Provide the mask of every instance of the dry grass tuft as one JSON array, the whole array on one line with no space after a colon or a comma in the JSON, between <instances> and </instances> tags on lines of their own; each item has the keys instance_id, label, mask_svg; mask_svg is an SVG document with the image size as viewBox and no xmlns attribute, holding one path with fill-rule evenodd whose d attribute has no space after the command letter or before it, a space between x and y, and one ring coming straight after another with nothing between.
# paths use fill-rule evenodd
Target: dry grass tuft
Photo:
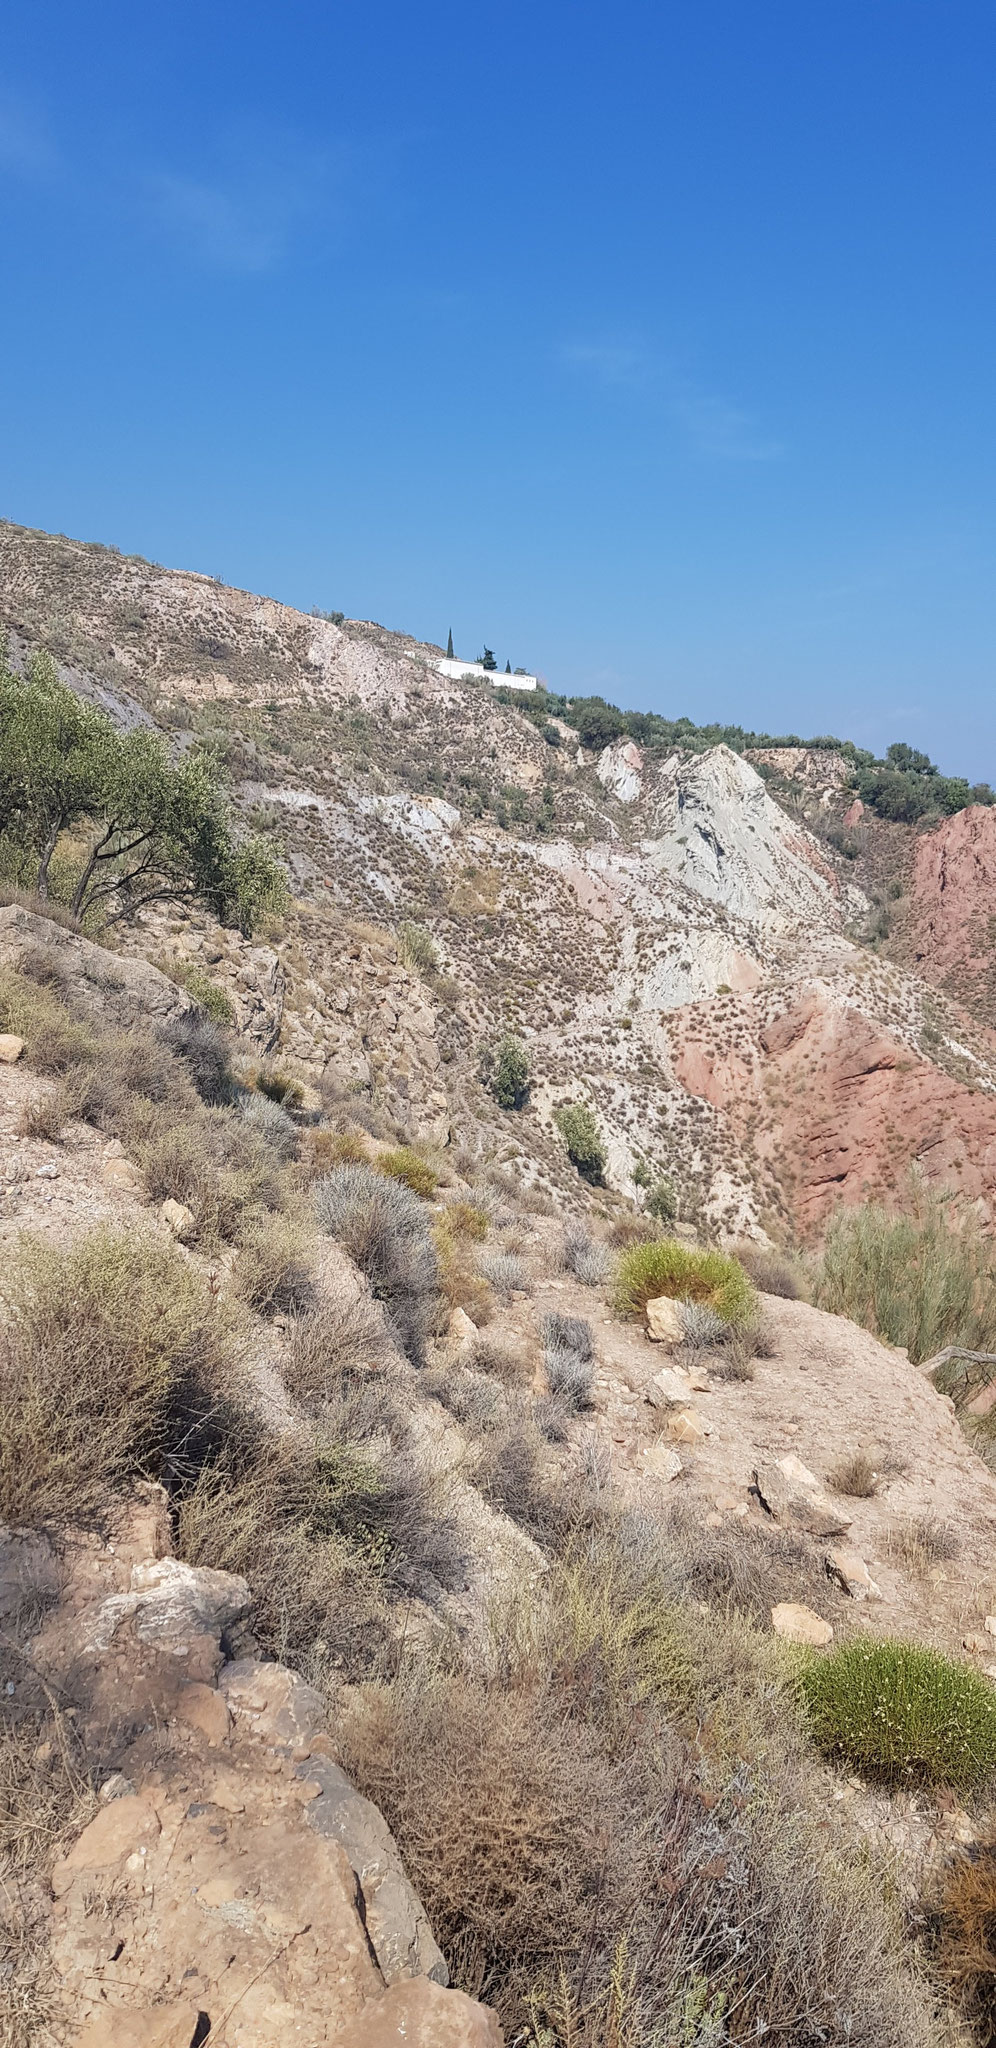
<instances>
[{"instance_id":1,"label":"dry grass tuft","mask_svg":"<svg viewBox=\"0 0 996 2048\"><path fill-rule=\"evenodd\" d=\"M163 1478L215 1411L223 1409L231 1373L232 1329L224 1309L176 1247L153 1230L127 1233L100 1228L64 1247L24 1238L6 1264L0 1283L0 1492L5 1518L32 1526L95 1516L109 1491L138 1475Z\"/></svg>"},{"instance_id":2,"label":"dry grass tuft","mask_svg":"<svg viewBox=\"0 0 996 2048\"><path fill-rule=\"evenodd\" d=\"M838 1463L827 1475L830 1486L840 1494L855 1498L870 1498L876 1494L878 1474L869 1457L864 1452L857 1452Z\"/></svg>"},{"instance_id":3,"label":"dry grass tuft","mask_svg":"<svg viewBox=\"0 0 996 2048\"><path fill-rule=\"evenodd\" d=\"M736 1258L760 1292L792 1300L806 1298L805 1274L799 1262L782 1252L766 1250L746 1240L736 1246Z\"/></svg>"},{"instance_id":4,"label":"dry grass tuft","mask_svg":"<svg viewBox=\"0 0 996 2048\"><path fill-rule=\"evenodd\" d=\"M925 1574L932 1565L953 1560L959 1555L960 1543L956 1533L950 1526L933 1517L920 1516L905 1519L888 1530L886 1539L888 1554L916 1576Z\"/></svg>"}]
</instances>

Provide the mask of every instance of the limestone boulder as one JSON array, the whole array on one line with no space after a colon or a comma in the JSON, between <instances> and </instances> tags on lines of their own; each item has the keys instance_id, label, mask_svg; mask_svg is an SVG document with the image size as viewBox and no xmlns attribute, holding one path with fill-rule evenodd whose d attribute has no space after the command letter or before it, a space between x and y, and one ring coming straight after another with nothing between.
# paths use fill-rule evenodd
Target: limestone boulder
<instances>
[{"instance_id":1,"label":"limestone boulder","mask_svg":"<svg viewBox=\"0 0 996 2048\"><path fill-rule=\"evenodd\" d=\"M848 1596L856 1600L881 1600L883 1596L880 1588L871 1576L864 1561L856 1551L841 1547L834 1547L827 1552L827 1572L836 1579Z\"/></svg>"},{"instance_id":2,"label":"limestone boulder","mask_svg":"<svg viewBox=\"0 0 996 2048\"><path fill-rule=\"evenodd\" d=\"M0 1064L14 1064L21 1056L24 1050L24 1040L15 1034L7 1033L0 1033Z\"/></svg>"},{"instance_id":3,"label":"limestone boulder","mask_svg":"<svg viewBox=\"0 0 996 2048\"><path fill-rule=\"evenodd\" d=\"M227 1664L219 1676L219 1690L236 1723L265 1743L283 1745L292 1750L306 1750L326 1726L327 1710L323 1696L297 1673L282 1665L246 1657Z\"/></svg>"},{"instance_id":4,"label":"limestone boulder","mask_svg":"<svg viewBox=\"0 0 996 2048\"><path fill-rule=\"evenodd\" d=\"M129 1592L109 1596L84 1618L84 1651L105 1651L126 1621L135 1640L177 1657L185 1656L192 1641L205 1636L219 1641L223 1631L247 1613L251 1596L247 1582L239 1576L205 1567L196 1567L172 1557L147 1560L132 1567Z\"/></svg>"},{"instance_id":5,"label":"limestone boulder","mask_svg":"<svg viewBox=\"0 0 996 2048\"><path fill-rule=\"evenodd\" d=\"M753 1489L762 1506L782 1525L796 1528L817 1537L828 1538L844 1534L851 1525L851 1518L836 1499L832 1500L820 1489L818 1481L796 1457L790 1455L782 1459L761 1465L753 1472Z\"/></svg>"},{"instance_id":6,"label":"limestone boulder","mask_svg":"<svg viewBox=\"0 0 996 2048\"><path fill-rule=\"evenodd\" d=\"M688 1403L692 1390L691 1378L675 1367L664 1367L651 1378L644 1390L645 1399L655 1408L681 1407Z\"/></svg>"},{"instance_id":7,"label":"limestone boulder","mask_svg":"<svg viewBox=\"0 0 996 2048\"><path fill-rule=\"evenodd\" d=\"M378 1808L356 1790L339 1766L329 1758L317 1755L300 1767L301 1773L320 1786L320 1794L307 1806L308 1823L321 1835L339 1842L347 1853L363 1894L365 1924L386 1983L425 1976L444 1986L449 1982L446 1963L435 1941L424 1908L406 1876L394 1837Z\"/></svg>"},{"instance_id":8,"label":"limestone boulder","mask_svg":"<svg viewBox=\"0 0 996 2048\"><path fill-rule=\"evenodd\" d=\"M503 2048L504 2035L494 2012L458 1991L444 1990L427 1978L395 1984L384 1996L367 2004L361 2013L330 2038L330 2048L398 2048L402 2042L406 2048Z\"/></svg>"},{"instance_id":9,"label":"limestone boulder","mask_svg":"<svg viewBox=\"0 0 996 2048\"><path fill-rule=\"evenodd\" d=\"M194 1235L196 1228L196 1220L193 1213L188 1206L168 1197L162 1204L159 1212L161 1221L179 1241L184 1242Z\"/></svg>"},{"instance_id":10,"label":"limestone boulder","mask_svg":"<svg viewBox=\"0 0 996 2048\"><path fill-rule=\"evenodd\" d=\"M833 1639L834 1631L832 1625L806 1606L798 1603L782 1602L771 1609L771 1621L774 1632L788 1641L825 1648Z\"/></svg>"},{"instance_id":11,"label":"limestone boulder","mask_svg":"<svg viewBox=\"0 0 996 2048\"><path fill-rule=\"evenodd\" d=\"M694 1410L686 1409L670 1413L666 1425L668 1437L674 1442L691 1446L703 1443L712 1430L712 1425L706 1421Z\"/></svg>"},{"instance_id":12,"label":"limestone boulder","mask_svg":"<svg viewBox=\"0 0 996 2048\"><path fill-rule=\"evenodd\" d=\"M42 948L51 949L57 959L60 981L72 1013L127 1027L140 1018L165 1024L195 1008L189 995L147 961L113 953L98 944L19 905L0 907L0 965L18 968L22 959Z\"/></svg>"},{"instance_id":13,"label":"limestone boulder","mask_svg":"<svg viewBox=\"0 0 996 2048\"><path fill-rule=\"evenodd\" d=\"M685 1330L680 1304L670 1297L664 1296L648 1300L645 1311L647 1334L652 1341L674 1349L684 1342Z\"/></svg>"}]
</instances>

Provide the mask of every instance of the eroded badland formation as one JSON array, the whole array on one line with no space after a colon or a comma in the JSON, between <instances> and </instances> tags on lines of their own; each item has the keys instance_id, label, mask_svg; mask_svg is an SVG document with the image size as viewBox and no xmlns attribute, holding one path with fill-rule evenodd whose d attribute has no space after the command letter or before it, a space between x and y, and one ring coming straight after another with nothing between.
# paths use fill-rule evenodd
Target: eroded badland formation
<instances>
[{"instance_id":1,"label":"eroded badland formation","mask_svg":"<svg viewBox=\"0 0 996 2048\"><path fill-rule=\"evenodd\" d=\"M996 1947L981 1907L973 1969L944 1966L942 1891L953 1871L991 1872L987 1773L863 1769L815 1743L799 1703L803 1659L897 1638L945 1653L996 1706L996 1486L981 1428L991 1406L985 1360L940 1375L805 1297L833 1211L944 1190L983 1246L996 1222L996 1038L991 1030L996 809L980 803L911 828L856 805L848 761L832 748L582 748L573 725L437 671L437 651L373 625L313 615L98 547L0 526L0 607L10 670L26 678L38 652L120 731L161 730L177 756L211 743L239 819L279 850L289 903L248 936L197 902L153 902L112 926L71 924L59 896L80 844L59 845L48 905L22 886L0 892L0 1300L4 1321L0 1655L6 1687L0 2040L106 2048L388 2048L644 2048L752 2041L918 2043L990 2026ZM734 1336L708 1303L624 1313L617 1262L656 1232L684 1250L740 1248L761 1295ZM529 1086L502 1108L481 1058L505 1036L525 1048ZM590 1109L605 1157L590 1181L573 1164L556 1113ZM647 1192L667 1183L678 1214L652 1221Z\"/></svg>"}]
</instances>

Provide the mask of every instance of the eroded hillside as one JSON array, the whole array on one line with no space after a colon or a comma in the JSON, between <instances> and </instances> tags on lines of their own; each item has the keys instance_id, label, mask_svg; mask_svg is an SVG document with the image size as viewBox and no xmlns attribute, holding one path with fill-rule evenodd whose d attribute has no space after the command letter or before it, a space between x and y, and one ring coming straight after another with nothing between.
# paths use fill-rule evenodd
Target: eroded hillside
<instances>
[{"instance_id":1,"label":"eroded hillside","mask_svg":"<svg viewBox=\"0 0 996 2048\"><path fill-rule=\"evenodd\" d=\"M702 754L654 753L625 740L588 756L564 721L534 722L483 685L443 679L428 648L369 624L318 617L97 547L0 527L0 587L12 661L50 649L68 680L126 722L151 718L185 744L208 739L221 751L243 812L285 851L296 901L278 958L264 947L239 960L219 932L152 913L134 943L220 959L240 1012L255 1004L267 1044L304 1079L317 1082L333 1056L362 1087L408 1097L428 1124L470 1144L495 1121L475 1078L479 1042L510 1026L526 1041L534 1073L529 1107L509 1138L538 1187L570 1190L552 1111L573 1097L591 1103L605 1136L609 1186L632 1198L646 1173L666 1172L680 1189L684 1216L722 1230L814 1229L833 1204L901 1186L912 1162L990 1208L996 1189L996 1068L990 1031L956 1002L973 990L950 969L955 927L926 906L921 948L869 945L878 912L854 879L857 871L877 890L875 859L845 859L820 821L844 809L840 758L787 751L752 763L722 746ZM412 919L432 932L440 972L419 991L390 958L356 981L365 921L381 931ZM922 900L931 856L921 844Z\"/></svg>"}]
</instances>

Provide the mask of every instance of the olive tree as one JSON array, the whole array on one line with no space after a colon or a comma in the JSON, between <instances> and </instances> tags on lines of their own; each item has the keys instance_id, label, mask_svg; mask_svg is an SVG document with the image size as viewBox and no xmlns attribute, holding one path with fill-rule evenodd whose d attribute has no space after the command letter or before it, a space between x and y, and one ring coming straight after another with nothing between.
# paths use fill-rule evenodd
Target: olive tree
<instances>
[{"instance_id":1,"label":"olive tree","mask_svg":"<svg viewBox=\"0 0 996 2048\"><path fill-rule=\"evenodd\" d=\"M59 680L52 663L42 657L24 679L0 670L0 817L8 858L44 899L48 896L51 862L61 836L71 834L76 864L70 899L72 915L82 921L94 916L107 925L129 918L151 901L202 899L220 920L251 933L266 910L280 908L287 891L282 869L261 839L238 837L222 790L218 765L208 751L192 749L175 759L162 735L149 727L122 734L104 713L84 703Z\"/></svg>"}]
</instances>

